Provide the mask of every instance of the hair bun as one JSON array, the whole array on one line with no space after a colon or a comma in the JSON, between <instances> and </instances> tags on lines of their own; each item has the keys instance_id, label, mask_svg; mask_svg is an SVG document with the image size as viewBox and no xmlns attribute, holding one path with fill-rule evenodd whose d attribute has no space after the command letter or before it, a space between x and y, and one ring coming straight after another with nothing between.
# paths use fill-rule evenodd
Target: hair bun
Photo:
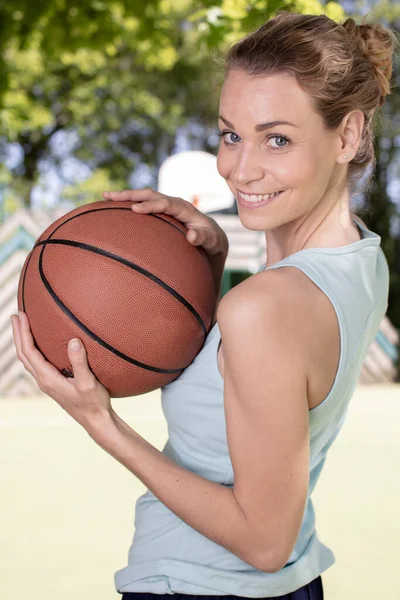
<instances>
[{"instance_id":1,"label":"hair bun","mask_svg":"<svg viewBox=\"0 0 400 600\"><path fill-rule=\"evenodd\" d=\"M378 23L357 25L353 18L348 18L342 25L352 40L353 40L364 57L368 59L372 64L381 89L381 96L379 104L382 105L384 101L384 97L390 93L390 82L393 66L392 62L394 51L399 45L396 37L393 31Z\"/></svg>"}]
</instances>

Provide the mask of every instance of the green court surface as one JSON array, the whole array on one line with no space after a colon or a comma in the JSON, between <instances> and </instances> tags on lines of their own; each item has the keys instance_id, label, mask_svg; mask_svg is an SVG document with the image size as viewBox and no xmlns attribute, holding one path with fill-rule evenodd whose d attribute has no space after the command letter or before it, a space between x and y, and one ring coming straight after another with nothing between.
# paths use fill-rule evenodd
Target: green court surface
<instances>
[{"instance_id":1,"label":"green court surface","mask_svg":"<svg viewBox=\"0 0 400 600\"><path fill-rule=\"evenodd\" d=\"M133 530L135 500L146 488L133 475L96 445L86 432L48 397L35 398L0 398L1 501L0 522L0 600L119 600L113 584L114 572L125 565ZM358 386L352 399L346 421L328 456L324 469L313 495L318 536L336 555L336 563L322 575L326 600L400 600L400 580L397 562L400 533L400 385ZM161 450L168 431L160 407L159 392L136 398L114 400L115 410L140 434Z\"/></svg>"}]
</instances>

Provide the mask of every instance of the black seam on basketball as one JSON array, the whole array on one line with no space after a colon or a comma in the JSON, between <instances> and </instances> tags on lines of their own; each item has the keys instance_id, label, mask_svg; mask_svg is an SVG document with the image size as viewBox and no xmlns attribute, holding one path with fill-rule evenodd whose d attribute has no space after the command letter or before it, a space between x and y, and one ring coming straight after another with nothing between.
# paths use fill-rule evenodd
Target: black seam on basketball
<instances>
[{"instance_id":1,"label":"black seam on basketball","mask_svg":"<svg viewBox=\"0 0 400 600\"><path fill-rule=\"evenodd\" d=\"M26 312L25 299L24 300L25 284L26 275L27 273L29 264L32 257L33 251L32 249L28 260L27 261L27 262L23 278L22 285L21 296L22 304L22 308L23 312Z\"/></svg>"},{"instance_id":2,"label":"black seam on basketball","mask_svg":"<svg viewBox=\"0 0 400 600\"><path fill-rule=\"evenodd\" d=\"M101 345L120 357L125 360L142 368L156 372L168 374L169 373L181 373L186 367L174 370L168 370L150 366L140 362L120 352L108 344L85 326L62 302L51 287L43 272L42 259L46 243L54 243L58 240L50 240L51 236L65 224L74 219L92 212L96 212L100 210L131 210L131 208L119 207L100 207L88 210L72 216L58 225L52 232L47 240L43 240L35 244L31 252L31 255L26 265L21 291L23 311L26 312L25 293L25 281L30 261L35 247L42 245L39 261L39 270L42 281L48 291L56 303L71 319L76 325ZM151 213L146 215L161 220L178 230L181 234L186 235L180 228L160 215ZM208 261L208 258L204 250L200 247L196 247L200 254ZM200 316L198 314L203 331L205 339L207 334L205 325ZM193 309L196 317L196 310L187 302L189 310ZM172 292L178 293L171 288ZM36 341L35 346L37 347Z\"/></svg>"},{"instance_id":3,"label":"black seam on basketball","mask_svg":"<svg viewBox=\"0 0 400 600\"><path fill-rule=\"evenodd\" d=\"M59 224L55 230L50 234L52 235L61 227L70 221L81 216L94 212L108 210L123 210L132 212L131 208L126 207L120 207L117 206L113 207L100 207L93 209L88 210L70 217L66 220ZM167 223L179 231L181 234L186 235L184 231L183 231L177 226L166 219L165 219L160 216L153 213L145 215L157 218Z\"/></svg>"},{"instance_id":4,"label":"black seam on basketball","mask_svg":"<svg viewBox=\"0 0 400 600\"><path fill-rule=\"evenodd\" d=\"M186 237L186 233L180 229L175 225L171 223L166 219L161 217L161 214L153 214L153 213L150 215L172 225L180 231ZM194 246L199 252L206 260L209 265L209 263L208 257L204 249L200 246Z\"/></svg>"},{"instance_id":5,"label":"black seam on basketball","mask_svg":"<svg viewBox=\"0 0 400 600\"><path fill-rule=\"evenodd\" d=\"M123 210L132 212L131 209L132 208L115 206L111 207L100 207L88 210L78 214L72 216L58 225L50 235L48 239L49 239L54 235L57 230L70 221L74 219L87 214L93 212L108 210ZM170 225L186 237L186 233L180 228L163 217L163 213L156 214L152 213L145 215L151 217L156 218ZM210 264L206 253L204 249L199 246L194 246L201 255L206 260L207 264ZM203 328L203 332L205 332L205 339L209 332L207 332L205 326Z\"/></svg>"},{"instance_id":6,"label":"black seam on basketball","mask_svg":"<svg viewBox=\"0 0 400 600\"><path fill-rule=\"evenodd\" d=\"M45 275L43 269L43 262L42 258L45 248L43 244L39 258L39 271L42 281L48 292L56 303L69 317L75 324L89 336L102 346L120 358L128 362L144 369L159 373L165 374L178 373L184 370L186 367L175 369L163 369L146 364L136 360L124 354L106 342L87 327L73 314L57 295L52 288Z\"/></svg>"},{"instance_id":7,"label":"black seam on basketball","mask_svg":"<svg viewBox=\"0 0 400 600\"><path fill-rule=\"evenodd\" d=\"M73 240L53 239L48 239L37 243L35 247L42 245L52 244L55 245L59 244L76 247L113 259L138 272L157 284L178 300L183 305L191 312L199 323L203 331L204 336L206 336L206 327L201 317L194 307L182 296L170 286L160 279L157 276L136 264L120 256L98 247Z\"/></svg>"},{"instance_id":8,"label":"black seam on basketball","mask_svg":"<svg viewBox=\"0 0 400 600\"><path fill-rule=\"evenodd\" d=\"M151 216L160 220L172 226L176 229L181 233L186 236L186 235L185 231L181 229L176 225L175 224L170 222L169 220L162 217L161 214L148 213L147 216Z\"/></svg>"},{"instance_id":9,"label":"black seam on basketball","mask_svg":"<svg viewBox=\"0 0 400 600\"><path fill-rule=\"evenodd\" d=\"M131 208L126 207L120 207L116 206L114 207L100 207L93 209L91 209L70 217L58 225L55 230L51 234L50 238L57 230L70 221L81 216L94 212L106 210L120 210L131 211ZM157 214L149 213L145 215L148 216L159 219L173 227L181 233L181 234L186 236L186 233L176 225L161 216L164 213ZM207 255L203 248L199 246L194 246L203 257L209 262Z\"/></svg>"}]
</instances>

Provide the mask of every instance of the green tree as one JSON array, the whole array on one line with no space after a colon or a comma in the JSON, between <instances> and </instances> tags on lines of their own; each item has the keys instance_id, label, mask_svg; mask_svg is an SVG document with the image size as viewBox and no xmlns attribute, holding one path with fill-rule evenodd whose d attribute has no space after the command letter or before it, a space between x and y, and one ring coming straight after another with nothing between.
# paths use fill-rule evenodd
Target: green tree
<instances>
[{"instance_id":1,"label":"green tree","mask_svg":"<svg viewBox=\"0 0 400 600\"><path fill-rule=\"evenodd\" d=\"M400 197L394 198L389 195L389 187L390 179L396 180L400 186L400 123L398 117L400 113L400 89L398 85L400 81L400 57L398 53L395 55L392 93L386 97L385 102L381 110L377 112L377 126L374 144L376 163L372 185L365 195L363 204L357 212L366 222L370 228L381 236L382 240L381 244L389 265L390 275L390 281L388 317L395 326L400 330ZM398 34L400 30L400 5L386 0L381 0L368 6L365 2L358 3L355 17L362 11L368 10L368 22L380 22L389 27ZM400 382L400 357L399 355L398 370L398 376Z\"/></svg>"},{"instance_id":2,"label":"green tree","mask_svg":"<svg viewBox=\"0 0 400 600\"><path fill-rule=\"evenodd\" d=\"M101 182L107 171L110 184L121 186L142 162L147 165L155 180L157 168L165 157L173 152L178 130L191 121L199 123L203 140L209 137L211 127L215 125L215 103L217 96L211 76L213 69L211 49L221 49L267 19L280 6L317 14L324 11L335 19L344 15L338 3L330 2L324 7L317 0L298 0L294 2L231 0L202 1L190 0L156 0L137 2L87 0L79 3L62 0L42 3L35 10L29 2L15 3L11 1L4 3L1 36L3 43L3 68L0 75L6 83L3 89L0 112L0 152L4 157L12 142L20 149L21 159L11 170L8 179L12 184L9 192L22 199L24 206L30 206L32 191L39 183L41 166L45 163L60 171L61 157L53 148L59 132L74 133L76 138L70 153L91 169L91 180L96 181L96 169L101 170ZM73 196L73 181L67 181L69 198ZM77 187L77 202L85 201Z\"/></svg>"}]
</instances>

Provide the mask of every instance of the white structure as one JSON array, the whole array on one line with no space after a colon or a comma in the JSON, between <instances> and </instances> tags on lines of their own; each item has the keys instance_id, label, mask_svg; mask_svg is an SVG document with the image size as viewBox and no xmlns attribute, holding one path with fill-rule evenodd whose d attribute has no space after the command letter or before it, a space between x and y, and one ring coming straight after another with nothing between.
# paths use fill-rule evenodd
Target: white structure
<instances>
[{"instance_id":1,"label":"white structure","mask_svg":"<svg viewBox=\"0 0 400 600\"><path fill-rule=\"evenodd\" d=\"M215 155L202 151L186 151L169 156L160 167L158 181L158 191L167 195L178 196L192 203L204 213L221 210L233 206L234 198L224 179L219 175L216 164L217 160Z\"/></svg>"}]
</instances>

